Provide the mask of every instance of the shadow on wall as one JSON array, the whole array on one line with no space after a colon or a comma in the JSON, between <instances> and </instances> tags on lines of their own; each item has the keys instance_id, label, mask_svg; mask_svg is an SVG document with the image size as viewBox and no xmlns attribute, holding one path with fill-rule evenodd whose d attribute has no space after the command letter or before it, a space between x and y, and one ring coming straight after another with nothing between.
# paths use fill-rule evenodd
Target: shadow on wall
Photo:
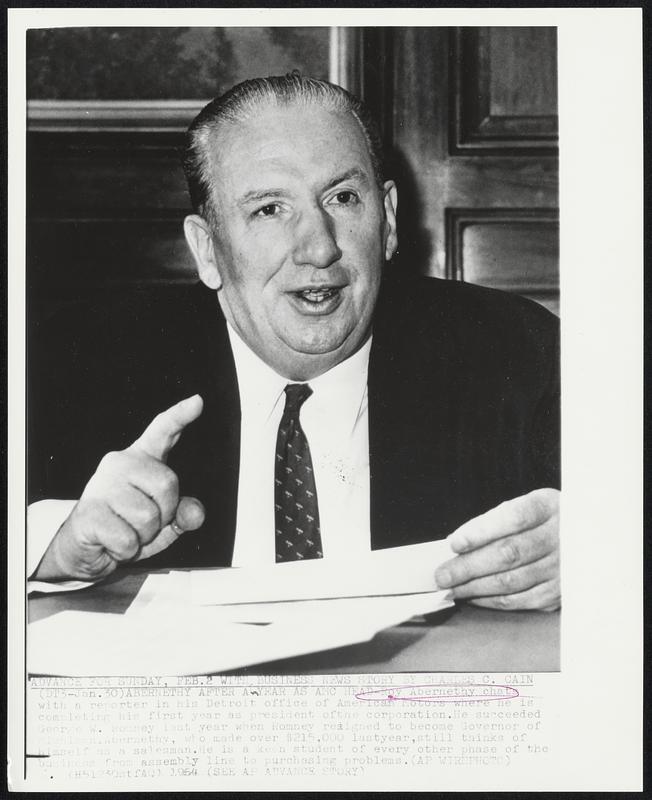
<instances>
[{"instance_id":1,"label":"shadow on wall","mask_svg":"<svg viewBox=\"0 0 652 800\"><path fill-rule=\"evenodd\" d=\"M398 250L393 262L396 267L414 274L430 274L430 267L433 251L432 233L425 227L423 204L420 189L412 168L408 161L399 149L391 148L386 155L386 174L396 182L399 196L397 219L398 235Z\"/></svg>"}]
</instances>

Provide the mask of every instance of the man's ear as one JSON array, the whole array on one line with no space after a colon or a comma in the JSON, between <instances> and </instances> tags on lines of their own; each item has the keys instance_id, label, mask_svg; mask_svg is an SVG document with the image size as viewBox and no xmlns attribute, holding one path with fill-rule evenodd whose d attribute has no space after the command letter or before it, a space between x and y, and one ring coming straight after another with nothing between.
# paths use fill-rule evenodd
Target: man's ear
<instances>
[{"instance_id":1,"label":"man's ear","mask_svg":"<svg viewBox=\"0 0 652 800\"><path fill-rule=\"evenodd\" d=\"M218 290L223 286L216 258L212 233L209 225L200 215L188 215L184 221L184 232L186 240L195 262L199 276L203 283L211 289Z\"/></svg>"},{"instance_id":2,"label":"man's ear","mask_svg":"<svg viewBox=\"0 0 652 800\"><path fill-rule=\"evenodd\" d=\"M395 254L398 245L396 216L397 206L397 189L395 183L390 180L384 183L384 199L385 221L385 258L388 262Z\"/></svg>"}]
</instances>

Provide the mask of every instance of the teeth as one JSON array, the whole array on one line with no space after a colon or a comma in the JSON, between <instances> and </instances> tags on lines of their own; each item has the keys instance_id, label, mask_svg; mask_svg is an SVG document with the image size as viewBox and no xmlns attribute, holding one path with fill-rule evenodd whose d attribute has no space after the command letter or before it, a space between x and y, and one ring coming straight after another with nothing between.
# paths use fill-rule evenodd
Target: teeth
<instances>
[{"instance_id":1,"label":"teeth","mask_svg":"<svg viewBox=\"0 0 652 800\"><path fill-rule=\"evenodd\" d=\"M335 293L336 289L329 288L327 289L311 289L300 291L298 294L303 298L312 302L321 302Z\"/></svg>"}]
</instances>

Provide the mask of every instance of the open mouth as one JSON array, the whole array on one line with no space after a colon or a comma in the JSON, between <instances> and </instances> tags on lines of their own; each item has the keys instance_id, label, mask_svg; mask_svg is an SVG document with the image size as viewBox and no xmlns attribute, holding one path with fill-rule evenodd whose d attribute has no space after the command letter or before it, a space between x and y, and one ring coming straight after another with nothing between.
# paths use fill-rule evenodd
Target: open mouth
<instances>
[{"instance_id":1,"label":"open mouth","mask_svg":"<svg viewBox=\"0 0 652 800\"><path fill-rule=\"evenodd\" d=\"M326 315L335 311L339 306L343 298L343 290L345 286L322 285L318 287L308 287L289 292L288 295L292 300L295 307L300 313L307 315Z\"/></svg>"},{"instance_id":2,"label":"open mouth","mask_svg":"<svg viewBox=\"0 0 652 800\"><path fill-rule=\"evenodd\" d=\"M338 287L320 287L318 288L311 288L298 291L294 293L299 298L313 304L319 304L328 300L340 292Z\"/></svg>"}]
</instances>

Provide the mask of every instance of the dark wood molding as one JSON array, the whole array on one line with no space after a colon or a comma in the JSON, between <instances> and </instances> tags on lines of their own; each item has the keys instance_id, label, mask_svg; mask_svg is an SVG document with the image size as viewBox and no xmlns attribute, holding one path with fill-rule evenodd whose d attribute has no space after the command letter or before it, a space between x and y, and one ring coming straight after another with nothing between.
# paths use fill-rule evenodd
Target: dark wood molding
<instances>
[{"instance_id":1,"label":"dark wood molding","mask_svg":"<svg viewBox=\"0 0 652 800\"><path fill-rule=\"evenodd\" d=\"M540 115L523 114L515 115L492 115L490 106L491 102L490 74L487 37L492 29L484 28L451 28L449 49L450 103L449 115L450 155L556 155L558 151L558 118L556 114Z\"/></svg>"},{"instance_id":2,"label":"dark wood molding","mask_svg":"<svg viewBox=\"0 0 652 800\"><path fill-rule=\"evenodd\" d=\"M447 208L445 212L446 226L446 277L455 280L464 280L463 241L465 229L471 225L487 224L506 225L538 224L559 227L559 213L557 209L545 208ZM524 276L523 285L510 287L515 291L522 291L531 294L546 294L552 291L549 285L538 285L527 281Z\"/></svg>"}]
</instances>

